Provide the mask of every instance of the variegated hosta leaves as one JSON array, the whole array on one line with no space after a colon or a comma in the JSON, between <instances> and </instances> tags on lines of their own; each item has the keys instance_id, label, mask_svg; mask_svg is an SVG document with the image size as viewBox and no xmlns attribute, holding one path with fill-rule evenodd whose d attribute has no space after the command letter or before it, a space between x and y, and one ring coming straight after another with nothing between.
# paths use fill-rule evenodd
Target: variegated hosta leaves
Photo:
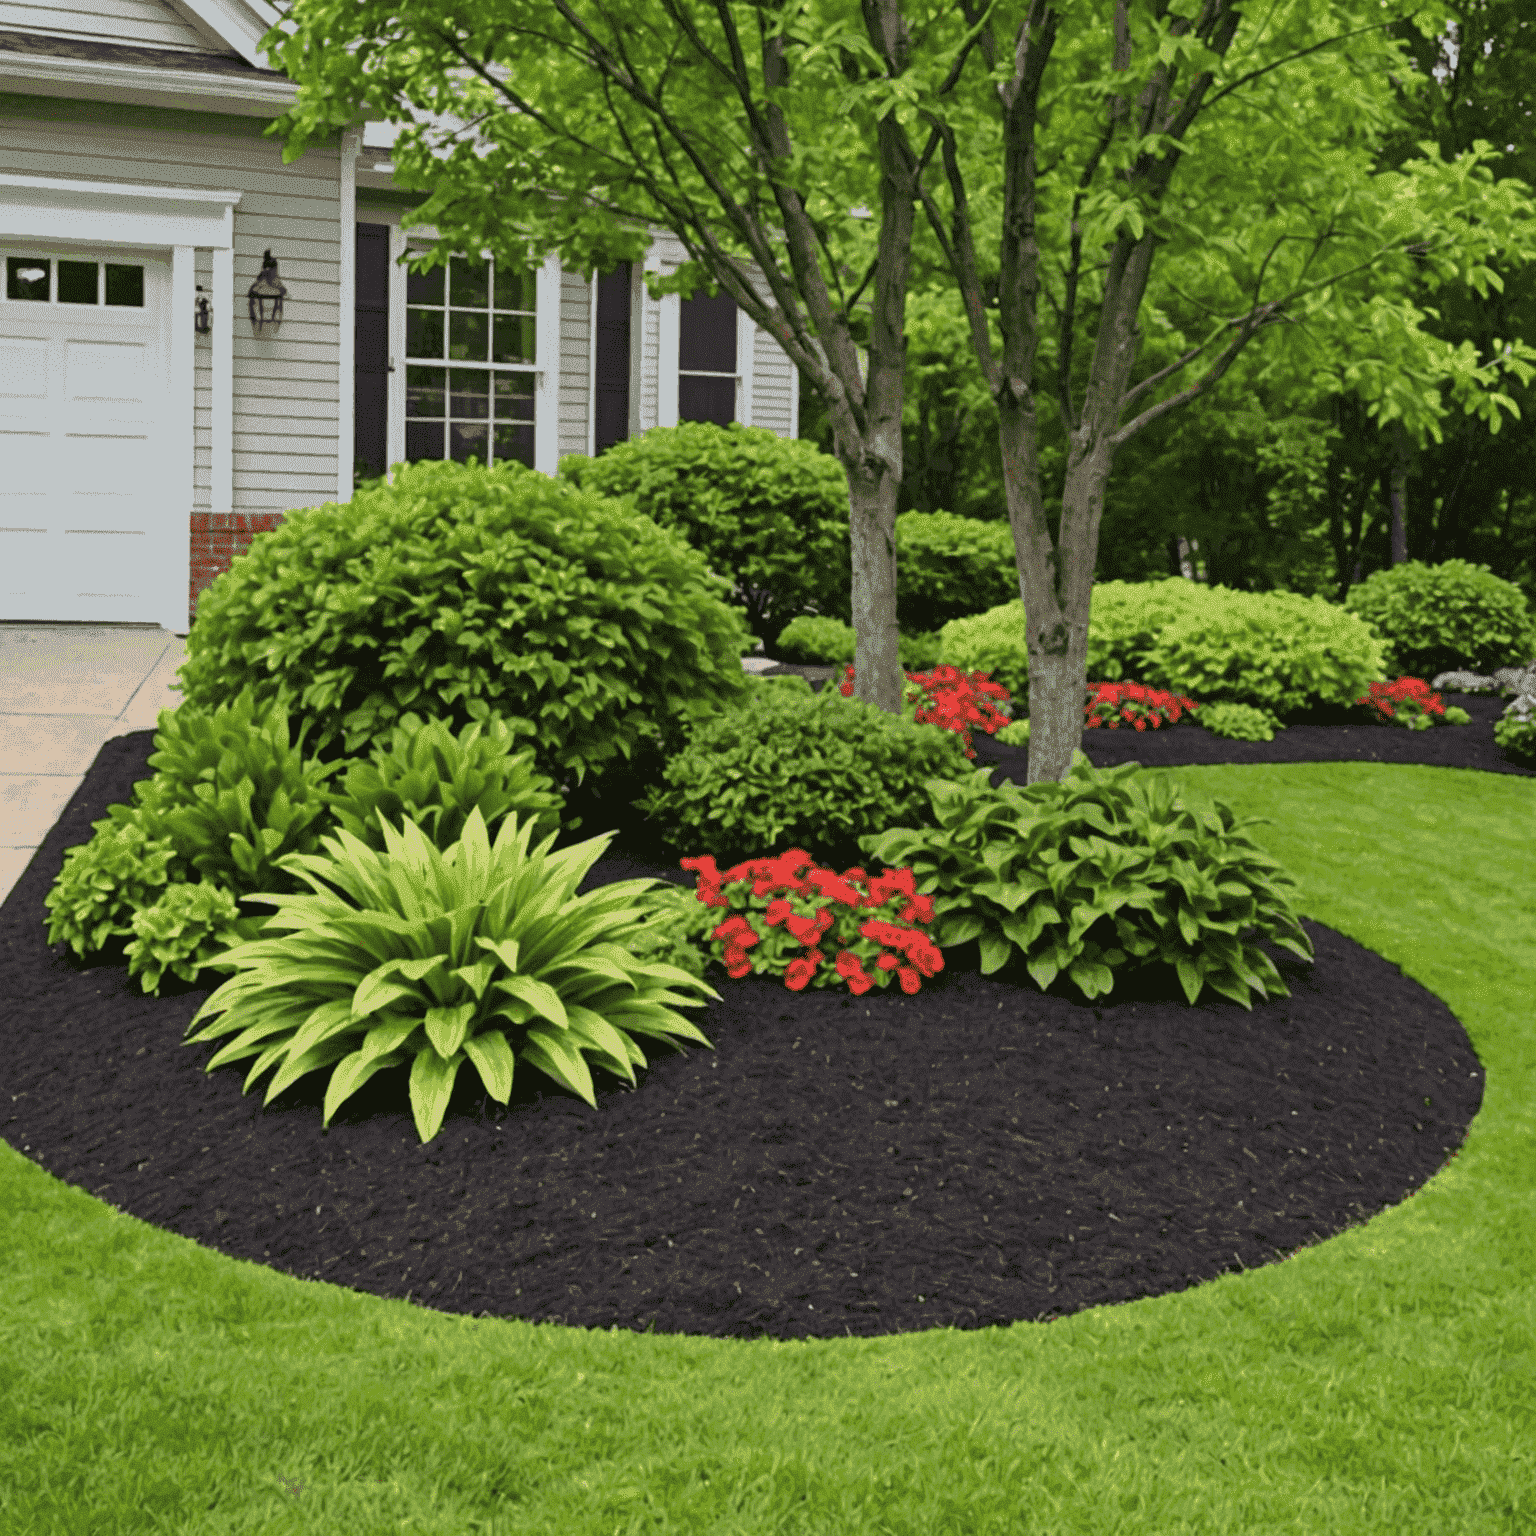
<instances>
[{"instance_id":1,"label":"variegated hosta leaves","mask_svg":"<svg viewBox=\"0 0 1536 1536\"><path fill-rule=\"evenodd\" d=\"M440 852L414 822L382 823L387 852L375 852L344 830L322 842L326 855L292 855L280 862L315 893L248 896L279 908L265 923L262 938L227 951L212 964L236 972L207 999L189 1025L188 1045L234 1033L207 1067L255 1057L243 1089L276 1066L265 1103L304 1074L335 1065L324 1101L324 1122L376 1072L410 1061L409 1101L423 1143L438 1133L460 1064L472 1062L491 1097L507 1104L519 1056L596 1106L588 1059L635 1083L633 1068L647 1063L632 1034L710 1043L675 1007L697 1007L718 992L673 965L638 960L620 942L654 907L651 878L617 882L576 897L575 889L607 847L611 833L552 854L553 833L529 853L533 821L507 816L492 847L477 807L458 842ZM205 1015L223 1016L190 1033Z\"/></svg>"},{"instance_id":2,"label":"variegated hosta leaves","mask_svg":"<svg viewBox=\"0 0 1536 1536\"><path fill-rule=\"evenodd\" d=\"M964 783L928 780L936 828L896 828L860 842L867 853L889 865L912 867L917 892L934 897L933 940L943 949L977 938L983 973L997 971L1016 947L1042 990L1064 971L1089 999L1111 992L1118 965L1161 961L1174 967L1192 1005L1206 986L1250 1008L1249 993L1290 995L1275 965L1250 938L1261 936L1307 960L1312 947L1290 904L1293 882L1239 830L1259 819L1238 822L1229 807L1150 775L1133 763L1101 773L1079 762L1063 781L989 787L990 770L980 769Z\"/></svg>"}]
</instances>

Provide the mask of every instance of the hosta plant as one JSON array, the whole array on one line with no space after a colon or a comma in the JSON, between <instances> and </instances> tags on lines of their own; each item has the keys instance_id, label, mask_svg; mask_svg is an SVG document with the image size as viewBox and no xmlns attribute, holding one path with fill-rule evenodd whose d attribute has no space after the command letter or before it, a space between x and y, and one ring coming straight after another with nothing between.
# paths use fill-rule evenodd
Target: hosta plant
<instances>
[{"instance_id":1,"label":"hosta plant","mask_svg":"<svg viewBox=\"0 0 1536 1536\"><path fill-rule=\"evenodd\" d=\"M492 846L479 808L470 811L462 839L444 852L408 819L399 831L384 821L386 852L374 851L344 830L324 841L325 855L292 855L284 864L312 890L308 895L263 894L260 900L279 909L265 921L264 937L228 951L213 964L235 973L208 998L191 1021L187 1045L231 1035L206 1068L254 1058L243 1091L274 1067L265 1103L306 1073L333 1067L324 1101L323 1123L376 1072L410 1062L409 1100L421 1142L438 1134L460 1066L469 1061L494 1100L508 1103L518 1057L596 1106L588 1058L634 1085L634 1067L647 1065L633 1034L710 1043L676 1008L702 1006L695 993L718 998L712 987L677 967L637 958L622 942L655 910L651 878L616 882L576 897L575 889L609 845L610 833L551 854L552 835L529 851L533 823L508 816Z\"/></svg>"},{"instance_id":2,"label":"hosta plant","mask_svg":"<svg viewBox=\"0 0 1536 1536\"><path fill-rule=\"evenodd\" d=\"M931 937L942 949L978 939L983 974L997 971L1017 948L1036 984L1045 990L1064 972L1089 999L1112 991L1115 969L1128 963L1172 965L1192 1005L1206 986L1250 1008L1249 993L1290 995L1274 965L1251 938L1264 937L1308 960L1312 947L1290 904L1292 881L1239 830L1261 819L1237 820L1230 808L1129 764L1101 773L1079 758L1062 781L989 787L990 769L978 769L965 781L928 781L936 827L892 829L860 840L870 857L913 870L917 890L935 901Z\"/></svg>"}]
</instances>

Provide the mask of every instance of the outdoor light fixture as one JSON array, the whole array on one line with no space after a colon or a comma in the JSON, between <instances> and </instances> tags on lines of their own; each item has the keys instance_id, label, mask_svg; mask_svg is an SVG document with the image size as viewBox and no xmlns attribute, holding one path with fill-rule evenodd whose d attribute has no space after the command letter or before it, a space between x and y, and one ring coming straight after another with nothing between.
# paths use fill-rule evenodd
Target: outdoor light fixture
<instances>
[{"instance_id":1,"label":"outdoor light fixture","mask_svg":"<svg viewBox=\"0 0 1536 1536\"><path fill-rule=\"evenodd\" d=\"M198 297L195 301L195 311L194 320L196 334L205 335L210 333L212 328L212 311L210 301L205 297ZM197 293L202 296L206 291L202 285L197 285Z\"/></svg>"},{"instance_id":2,"label":"outdoor light fixture","mask_svg":"<svg viewBox=\"0 0 1536 1536\"><path fill-rule=\"evenodd\" d=\"M281 324L284 298L288 292L280 279L277 262L269 249L263 253L263 262L260 274L248 291L249 311L254 333L259 336L267 327L275 332Z\"/></svg>"}]
</instances>

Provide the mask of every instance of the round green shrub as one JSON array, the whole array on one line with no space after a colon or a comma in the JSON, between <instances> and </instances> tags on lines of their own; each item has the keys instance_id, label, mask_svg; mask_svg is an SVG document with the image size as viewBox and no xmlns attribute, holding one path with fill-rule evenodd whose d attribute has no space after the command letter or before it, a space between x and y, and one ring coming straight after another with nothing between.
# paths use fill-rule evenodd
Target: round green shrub
<instances>
[{"instance_id":1,"label":"round green shrub","mask_svg":"<svg viewBox=\"0 0 1536 1536\"><path fill-rule=\"evenodd\" d=\"M1164 627L1147 657L1148 681L1202 702L1244 703L1277 719L1318 706L1350 707L1371 682L1383 679L1381 644L1358 617L1324 600L1279 591L1259 594L1235 592L1226 600L1196 607Z\"/></svg>"},{"instance_id":2,"label":"round green shrub","mask_svg":"<svg viewBox=\"0 0 1536 1536\"><path fill-rule=\"evenodd\" d=\"M532 769L562 785L601 774L617 757L654 752L659 760L679 748L693 722L711 717L743 694L742 656L752 645L741 612L726 605L729 588L683 540L623 505L511 463L490 469L435 461L400 468L393 485L375 484L344 504L299 510L253 544L201 597L180 676L186 702L207 707L248 685L260 701L280 699L311 728L310 751L322 762L360 755L408 715L442 719L456 732L476 721L504 718L513 738L532 749Z\"/></svg>"},{"instance_id":3,"label":"round green shrub","mask_svg":"<svg viewBox=\"0 0 1536 1536\"><path fill-rule=\"evenodd\" d=\"M846 665L855 662L856 634L852 627L838 620L811 616L802 616L790 622L779 635L774 646L779 656L788 661L806 665ZM898 646L900 666L909 671L926 670L939 664L941 647L940 634L934 632L900 633Z\"/></svg>"},{"instance_id":4,"label":"round green shrub","mask_svg":"<svg viewBox=\"0 0 1536 1536\"><path fill-rule=\"evenodd\" d=\"M846 601L851 581L848 484L840 463L808 440L782 438L767 428L688 422L616 443L595 459L570 454L559 461L560 478L604 496L620 498L661 527L676 532L704 556L709 568L727 578L745 607L750 628L765 647L790 618L811 609L827 614L839 595Z\"/></svg>"},{"instance_id":5,"label":"round green shrub","mask_svg":"<svg viewBox=\"0 0 1536 1536\"><path fill-rule=\"evenodd\" d=\"M824 864L841 869L858 862L858 838L902 820L929 816L926 779L957 776L968 766L960 736L937 725L889 715L828 685L810 701L798 690L755 687L744 702L695 730L687 746L664 769L665 787L654 785L637 807L666 827L670 843L689 857L712 853L723 866L800 846Z\"/></svg>"},{"instance_id":6,"label":"round green shrub","mask_svg":"<svg viewBox=\"0 0 1536 1536\"><path fill-rule=\"evenodd\" d=\"M1536 651L1536 621L1529 612L1525 594L1509 582L1493 575L1487 566L1452 560L1432 566L1414 560L1375 572L1347 593L1344 606L1363 620L1385 644L1387 669L1391 675L1420 675L1428 679L1443 671L1464 669L1488 673L1505 666L1525 664Z\"/></svg>"}]
</instances>

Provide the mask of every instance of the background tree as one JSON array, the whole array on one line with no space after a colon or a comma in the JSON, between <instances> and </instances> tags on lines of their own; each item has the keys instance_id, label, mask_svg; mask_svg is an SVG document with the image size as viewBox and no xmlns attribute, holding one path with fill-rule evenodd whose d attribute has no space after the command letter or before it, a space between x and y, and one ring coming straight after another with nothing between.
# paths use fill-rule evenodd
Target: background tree
<instances>
[{"instance_id":1,"label":"background tree","mask_svg":"<svg viewBox=\"0 0 1536 1536\"><path fill-rule=\"evenodd\" d=\"M648 224L672 231L690 258L669 278L645 274L651 295L724 290L787 351L824 406L850 495L851 599L859 696L894 714L903 701L895 609L894 525L903 469L904 314L916 190L922 168L897 132L892 99L912 94L941 103L959 77L969 42L913 38L896 3L815 7L635 0L617 18L597 4L544 0L296 0L265 42L300 89L296 106L273 126L286 137L285 160L368 109L404 127L391 154L402 186L431 193L416 215L440 233L430 261L474 249L526 267L557 251L567 268L602 271L646 253ZM867 291L866 362L860 365L848 317ZM878 208L867 239L850 208ZM743 260L755 261L771 291L760 295Z\"/></svg>"}]
</instances>

